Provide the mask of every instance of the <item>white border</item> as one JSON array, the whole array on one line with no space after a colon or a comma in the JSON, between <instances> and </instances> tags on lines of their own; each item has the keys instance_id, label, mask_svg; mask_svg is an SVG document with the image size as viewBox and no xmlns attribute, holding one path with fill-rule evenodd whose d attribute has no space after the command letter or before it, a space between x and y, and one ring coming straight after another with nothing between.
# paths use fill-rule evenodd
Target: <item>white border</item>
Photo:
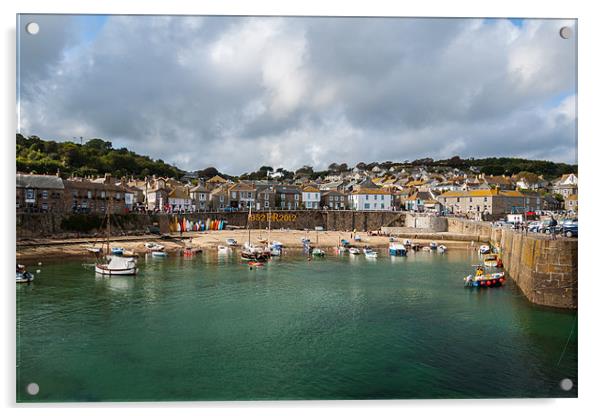
<instances>
[{"instance_id":1,"label":"white border","mask_svg":"<svg viewBox=\"0 0 602 416\"><path fill-rule=\"evenodd\" d=\"M594 263L599 255L594 230L600 229L600 221L595 219L596 202L600 203L600 191L596 186L602 177L599 173L602 135L600 129L600 76L602 69L600 62L601 16L590 2L550 1L529 3L523 0L488 2L463 0L398 2L378 0L350 1L301 0L290 1L208 1L197 4L183 0L161 1L157 0L131 1L106 0L66 1L21 0L18 4L2 3L3 55L1 69L4 95L0 101L4 131L3 150L3 187L5 198L0 205L4 235L0 252L6 269L1 290L4 296L2 324L4 335L2 343L3 375L0 390L3 404L12 413L15 409L14 282L10 279L14 258L14 194L15 74L15 13L209 14L320 15L375 16L531 17L579 18L579 124L581 135L579 142L580 212L581 223L586 223L580 237L579 330L579 400L498 400L452 401L448 400L359 402L251 402L74 405L20 406L26 414L43 412L47 414L104 414L108 409L117 414L130 414L135 407L143 407L148 415L163 415L168 408L176 406L185 414L197 414L200 407L202 412L221 413L242 412L259 415L289 412L294 414L319 413L365 414L368 410L391 415L402 411L444 415L469 414L506 415L511 412L545 412L546 416L558 414L590 413L595 407L599 408L601 359L599 294L602 288Z\"/></svg>"}]
</instances>

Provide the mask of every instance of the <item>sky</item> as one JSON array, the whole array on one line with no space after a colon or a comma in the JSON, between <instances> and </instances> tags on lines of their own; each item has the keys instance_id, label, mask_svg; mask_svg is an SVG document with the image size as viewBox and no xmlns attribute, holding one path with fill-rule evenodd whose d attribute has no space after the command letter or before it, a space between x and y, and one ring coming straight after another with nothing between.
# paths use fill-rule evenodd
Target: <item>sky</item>
<instances>
[{"instance_id":1,"label":"sky","mask_svg":"<svg viewBox=\"0 0 602 416\"><path fill-rule=\"evenodd\" d=\"M21 15L18 30L18 132L55 140L102 138L112 142L114 148L123 147L171 163L189 171L213 166L230 175L253 171L264 165L294 170L306 164L322 170L333 162L354 165L359 162L399 161L430 158L508 156L576 163L576 21L570 20L515 19L464 19L157 16ZM40 32L32 36L25 31L27 22L39 23ZM562 26L572 27L573 36L565 40L558 35Z\"/></svg>"}]
</instances>

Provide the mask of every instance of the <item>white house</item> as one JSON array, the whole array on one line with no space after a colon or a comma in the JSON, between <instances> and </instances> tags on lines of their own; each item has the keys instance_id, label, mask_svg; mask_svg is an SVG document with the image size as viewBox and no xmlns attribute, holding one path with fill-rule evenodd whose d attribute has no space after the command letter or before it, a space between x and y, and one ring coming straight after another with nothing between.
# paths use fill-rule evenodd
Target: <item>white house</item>
<instances>
[{"instance_id":1,"label":"white house","mask_svg":"<svg viewBox=\"0 0 602 416\"><path fill-rule=\"evenodd\" d=\"M193 206L192 201L186 188L182 186L178 186L171 191L168 196L168 201L169 209L173 212L190 212L194 209L191 207Z\"/></svg>"},{"instance_id":2,"label":"white house","mask_svg":"<svg viewBox=\"0 0 602 416\"><path fill-rule=\"evenodd\" d=\"M349 196L349 205L351 210L369 210L388 211L392 210L392 195L387 191L381 189L365 188L360 188L353 191Z\"/></svg>"},{"instance_id":3,"label":"white house","mask_svg":"<svg viewBox=\"0 0 602 416\"><path fill-rule=\"evenodd\" d=\"M321 197L320 190L315 187L311 186L307 186L302 189L302 206L306 209L319 209Z\"/></svg>"}]
</instances>

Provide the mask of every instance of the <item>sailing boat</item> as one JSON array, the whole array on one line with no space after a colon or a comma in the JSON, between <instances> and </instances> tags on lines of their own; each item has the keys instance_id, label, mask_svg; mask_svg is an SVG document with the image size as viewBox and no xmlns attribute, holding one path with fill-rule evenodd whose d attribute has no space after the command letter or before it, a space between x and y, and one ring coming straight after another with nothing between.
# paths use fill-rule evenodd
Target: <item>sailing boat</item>
<instances>
[{"instance_id":1,"label":"sailing boat","mask_svg":"<svg viewBox=\"0 0 602 416\"><path fill-rule=\"evenodd\" d=\"M282 252L283 244L277 241L271 241L271 208L269 209L268 218L268 247L270 251L271 256L281 256Z\"/></svg>"},{"instance_id":2,"label":"sailing boat","mask_svg":"<svg viewBox=\"0 0 602 416\"><path fill-rule=\"evenodd\" d=\"M241 251L241 258L245 260L256 261L267 261L270 257L270 251L260 247L257 247L251 244L251 232L250 227L251 209L251 205L249 205L249 211L247 224L248 234L248 241L244 245Z\"/></svg>"},{"instance_id":3,"label":"sailing boat","mask_svg":"<svg viewBox=\"0 0 602 416\"><path fill-rule=\"evenodd\" d=\"M312 249L312 255L317 257L321 257L325 256L325 254L324 250L320 249L318 246L319 240L318 235L319 237L318 231L316 228L316 247Z\"/></svg>"},{"instance_id":4,"label":"sailing boat","mask_svg":"<svg viewBox=\"0 0 602 416\"><path fill-rule=\"evenodd\" d=\"M107 212L107 235L106 242L107 246L106 255L103 261L95 264L95 272L104 275L135 275L138 271L136 258L122 256L110 255L107 253L111 253L110 245L111 227L110 217L111 205L111 196L109 196L109 200Z\"/></svg>"}]
</instances>

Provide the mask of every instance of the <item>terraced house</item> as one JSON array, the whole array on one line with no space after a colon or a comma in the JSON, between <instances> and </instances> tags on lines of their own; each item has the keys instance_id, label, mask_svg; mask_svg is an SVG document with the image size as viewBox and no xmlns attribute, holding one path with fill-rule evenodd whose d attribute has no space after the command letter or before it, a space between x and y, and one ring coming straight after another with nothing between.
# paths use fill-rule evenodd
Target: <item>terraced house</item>
<instances>
[{"instance_id":1,"label":"terraced house","mask_svg":"<svg viewBox=\"0 0 602 416\"><path fill-rule=\"evenodd\" d=\"M367 210L388 211L392 209L392 195L389 191L378 188L365 188L361 187L351 192L349 196L349 207L353 210Z\"/></svg>"},{"instance_id":2,"label":"terraced house","mask_svg":"<svg viewBox=\"0 0 602 416\"><path fill-rule=\"evenodd\" d=\"M307 186L302 189L302 200L303 208L308 209L319 209L320 203L320 191L317 187L313 186Z\"/></svg>"},{"instance_id":3,"label":"terraced house","mask_svg":"<svg viewBox=\"0 0 602 416\"><path fill-rule=\"evenodd\" d=\"M486 218L489 216L498 217L505 214L512 213L520 213L537 210L541 209L541 197L536 194L524 194L518 191L502 191L498 189L491 189L489 190L449 191L442 194L436 199L443 205L444 212L451 214L462 214L476 219Z\"/></svg>"},{"instance_id":4,"label":"terraced house","mask_svg":"<svg viewBox=\"0 0 602 416\"><path fill-rule=\"evenodd\" d=\"M63 211L64 185L63 181L59 176L49 175L40 175L16 174L16 206L17 212L59 212Z\"/></svg>"}]
</instances>

